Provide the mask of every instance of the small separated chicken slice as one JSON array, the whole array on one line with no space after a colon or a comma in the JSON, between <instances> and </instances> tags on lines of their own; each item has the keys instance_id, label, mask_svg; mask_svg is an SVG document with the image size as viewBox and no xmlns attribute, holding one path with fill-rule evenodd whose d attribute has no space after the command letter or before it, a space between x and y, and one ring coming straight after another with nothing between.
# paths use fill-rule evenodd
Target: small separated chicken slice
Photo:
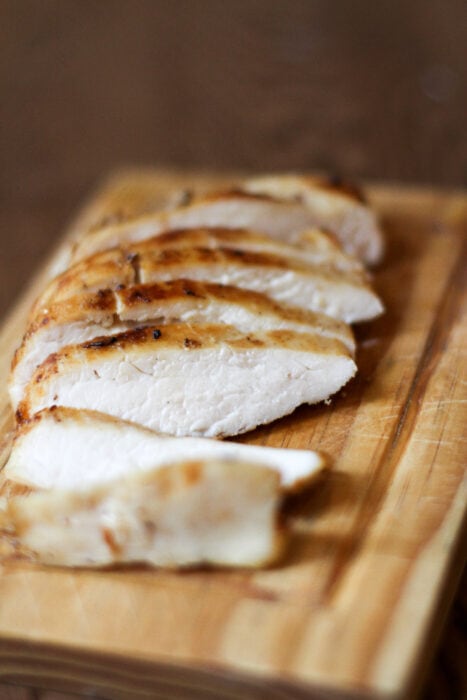
<instances>
[{"instance_id":1,"label":"small separated chicken slice","mask_svg":"<svg viewBox=\"0 0 467 700\"><path fill-rule=\"evenodd\" d=\"M273 301L263 294L228 286L185 280L174 280L166 282L137 285L118 291L106 290L76 295L50 306L36 314L25 335L22 344L15 354L9 382L10 398L15 409L22 397L25 387L37 367L50 355L67 345L85 342L99 336L107 336L129 330L140 324L185 322L193 324L204 323L229 324L246 333L253 331L290 329L299 332L310 332L321 333L326 337L336 338L345 344L353 354L355 350L355 343L351 329L344 323L324 315L297 308L288 307Z\"/></svg>"},{"instance_id":2,"label":"small separated chicken slice","mask_svg":"<svg viewBox=\"0 0 467 700\"><path fill-rule=\"evenodd\" d=\"M375 264L381 260L383 253L383 236L376 216L356 188L324 178L294 175L277 175L253 178L242 183L242 189L256 195L267 195L284 202L294 203L301 202L306 207L314 221L315 226L327 228L337 236L347 252L358 257L368 264Z\"/></svg>"},{"instance_id":3,"label":"small separated chicken slice","mask_svg":"<svg viewBox=\"0 0 467 700\"><path fill-rule=\"evenodd\" d=\"M102 567L125 563L145 563L158 567L177 568L204 564L253 567L266 565L276 559L282 550L283 536L278 524L278 511L280 503L279 477L276 472L250 463L214 460L204 461L191 460L119 479L81 492L54 490L11 500L6 515L21 545L31 551L39 562L50 565L80 567Z\"/></svg>"},{"instance_id":4,"label":"small separated chicken slice","mask_svg":"<svg viewBox=\"0 0 467 700\"><path fill-rule=\"evenodd\" d=\"M91 232L76 242L71 253L70 264L96 253L116 246L127 245L151 238L171 229L207 227L217 227L254 230L285 242L292 243L299 241L302 233L316 226L334 231L323 216L318 218L315 212L304 202L286 198L274 198L268 194L249 192L245 186L241 189L217 192L197 197L184 206L179 206L171 210L150 214L104 226ZM337 217L331 209L330 223ZM360 203L359 208L367 210Z\"/></svg>"},{"instance_id":5,"label":"small separated chicken slice","mask_svg":"<svg viewBox=\"0 0 467 700\"><path fill-rule=\"evenodd\" d=\"M115 251L115 255L130 258L135 277L134 282L149 283L181 279L189 279L230 285L266 294L276 301L286 304L325 314L349 323L369 320L381 314L383 310L382 303L360 272L338 270L331 266L315 265L302 261L268 253L259 253L230 248L156 248L149 241L132 246L125 251ZM118 289L128 284L114 275L103 274L98 281L95 270L100 268L99 253L77 265L80 274L75 278L73 267L65 273L65 279L56 278L35 306L34 315L42 308L47 309L52 299L60 301L83 291L96 291L107 288ZM112 251L103 254L107 259ZM89 281L85 276L89 269Z\"/></svg>"},{"instance_id":6,"label":"small separated chicken slice","mask_svg":"<svg viewBox=\"0 0 467 700\"><path fill-rule=\"evenodd\" d=\"M157 469L171 462L214 459L245 462L264 466L277 472L280 476L281 489L286 492L295 492L307 486L321 475L326 466L323 456L310 450L301 450L270 448L202 438L174 438L160 435L142 427L98 412L56 406L39 412L27 423L18 427L10 457L3 471L4 479L36 489L60 489L81 490L139 472Z\"/></svg>"},{"instance_id":7,"label":"small separated chicken slice","mask_svg":"<svg viewBox=\"0 0 467 700\"><path fill-rule=\"evenodd\" d=\"M315 403L326 399L340 389L355 373L356 366L346 347L337 340L317 334L304 334L283 330L244 334L231 326L203 324L193 327L187 324L171 324L160 327L146 327L64 348L48 358L35 372L17 411L19 422L28 419L41 409L55 405L96 410L143 425L158 432L180 436L185 435L214 437L239 434L288 414L302 403Z\"/></svg>"}]
</instances>

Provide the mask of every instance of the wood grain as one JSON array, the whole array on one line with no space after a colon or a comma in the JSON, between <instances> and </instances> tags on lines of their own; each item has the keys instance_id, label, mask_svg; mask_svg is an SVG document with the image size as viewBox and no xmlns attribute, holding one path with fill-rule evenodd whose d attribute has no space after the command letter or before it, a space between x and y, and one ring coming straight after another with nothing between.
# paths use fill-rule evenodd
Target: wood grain
<instances>
[{"instance_id":1,"label":"wood grain","mask_svg":"<svg viewBox=\"0 0 467 700\"><path fill-rule=\"evenodd\" d=\"M305 495L293 503L293 536L287 555L278 567L255 573L198 571L181 575L137 568L107 572L47 570L18 561L4 562L0 578L0 679L32 681L39 673L44 682L63 689L93 687L107 697L183 697L267 698L298 697L412 697L419 685L463 558L461 533L466 501L462 483L465 461L465 351L467 339L465 282L467 199L461 194L425 189L371 187L370 198L382 216L389 243L386 261L374 278L387 307L386 317L359 329L359 376L328 406L300 408L294 415L242 438L251 443L320 449L330 453L336 464L322 488ZM18 341L30 303L47 276L47 270L39 276L6 323L0 339L0 376L5 377L12 349ZM192 182L195 176L148 172L144 177L157 197L173 186ZM3 384L0 409L3 460L7 453L12 421ZM212 181L207 176L198 180L203 185Z\"/></svg>"}]
</instances>

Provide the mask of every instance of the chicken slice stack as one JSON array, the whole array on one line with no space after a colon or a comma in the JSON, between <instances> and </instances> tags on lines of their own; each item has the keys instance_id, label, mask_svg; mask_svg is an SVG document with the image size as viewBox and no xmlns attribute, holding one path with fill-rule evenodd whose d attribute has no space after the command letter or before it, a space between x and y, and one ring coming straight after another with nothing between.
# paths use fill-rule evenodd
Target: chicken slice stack
<instances>
[{"instance_id":1,"label":"chicken slice stack","mask_svg":"<svg viewBox=\"0 0 467 700\"><path fill-rule=\"evenodd\" d=\"M314 452L255 448L207 439L238 435L292 412L299 404L325 401L350 380L356 371L353 334L348 324L370 320L384 311L373 289L363 263L379 261L383 242L374 214L354 190L314 178L279 176L248 180L234 190L185 198L186 202L156 212L133 212L133 217L111 217L81 234L71 246L66 264L36 302L22 343L14 359L9 388L18 423L12 454L3 474L6 481L41 493L11 500L7 513L16 534L44 562L69 565L102 565L136 560L167 566L207 563L250 565L270 561L279 552L277 514L283 494L311 481L324 467L324 460ZM225 534L224 550L209 531L214 526ZM221 528L217 503L221 493L225 499Z\"/></svg>"}]
</instances>

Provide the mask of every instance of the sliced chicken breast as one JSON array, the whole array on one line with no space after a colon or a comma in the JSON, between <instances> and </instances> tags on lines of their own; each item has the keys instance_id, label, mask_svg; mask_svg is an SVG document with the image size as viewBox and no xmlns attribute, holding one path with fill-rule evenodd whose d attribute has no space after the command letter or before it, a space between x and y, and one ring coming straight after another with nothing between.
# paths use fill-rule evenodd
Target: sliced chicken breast
<instances>
[{"instance_id":1,"label":"sliced chicken breast","mask_svg":"<svg viewBox=\"0 0 467 700\"><path fill-rule=\"evenodd\" d=\"M363 276L357 272L336 270L333 266L316 265L267 253L259 253L227 248L154 248L148 241L121 251L115 250L115 256L129 258L134 272L134 282L151 283L182 278L231 285L266 294L276 301L328 315L350 323L371 319L381 314L383 310L382 303ZM126 285L125 281L114 274L108 275L104 272L97 280L96 268L100 268L99 254L77 265L79 273L75 276L73 267L65 273L65 280L55 279L34 308L35 315L40 308L47 308L52 298L57 302L83 291L96 291L107 288L118 289ZM108 259L112 250L103 254ZM89 269L89 281L85 274Z\"/></svg>"},{"instance_id":2,"label":"sliced chicken breast","mask_svg":"<svg viewBox=\"0 0 467 700\"><path fill-rule=\"evenodd\" d=\"M17 430L11 455L3 473L5 479L33 488L82 490L102 483L130 476L138 472L154 470L173 462L214 459L248 462L272 469L280 475L281 489L286 492L297 491L313 482L327 466L323 456L310 450L300 450L269 448L202 438L173 438L158 434L134 424L96 412L57 406L40 412Z\"/></svg>"},{"instance_id":3,"label":"sliced chicken breast","mask_svg":"<svg viewBox=\"0 0 467 700\"><path fill-rule=\"evenodd\" d=\"M303 232L317 226L334 231L323 216L318 219L316 214L305 202L284 198L279 199L266 194L249 192L243 189L212 193L195 198L185 206L180 206L170 210L147 215L104 226L89 233L74 244L70 261L72 263L104 250L121 245L126 245L151 238L171 229L207 227L217 227L254 230L286 242L293 243L298 240Z\"/></svg>"},{"instance_id":4,"label":"sliced chicken breast","mask_svg":"<svg viewBox=\"0 0 467 700\"><path fill-rule=\"evenodd\" d=\"M177 229L164 232L145 241L153 250L159 249L196 247L240 249L244 251L271 254L294 260L304 261L314 265L325 264L338 270L359 272L366 279L366 273L364 267L359 259L344 252L341 246L333 236L319 229L311 229L303 232L293 244L285 242L251 230L218 227L212 228Z\"/></svg>"},{"instance_id":5,"label":"sliced chicken breast","mask_svg":"<svg viewBox=\"0 0 467 700\"><path fill-rule=\"evenodd\" d=\"M273 331L244 334L230 326L174 324L160 327L146 327L64 348L47 359L36 371L17 410L18 421L24 421L43 408L59 405L96 410L143 425L156 431L170 434L214 437L239 434L288 414L302 403L315 403L325 399L340 389L355 374L356 366L346 347L337 340L314 334L300 334L293 331Z\"/></svg>"},{"instance_id":6,"label":"sliced chicken breast","mask_svg":"<svg viewBox=\"0 0 467 700\"><path fill-rule=\"evenodd\" d=\"M293 306L300 306L309 310L326 314L349 323L372 319L383 311L382 302L358 273L337 271L333 268L296 261L270 254L223 248L214 249L202 248L154 250L143 245L134 247L138 260L140 281L145 283L180 278L203 280L231 285L267 294L276 301Z\"/></svg>"},{"instance_id":7,"label":"sliced chicken breast","mask_svg":"<svg viewBox=\"0 0 467 700\"><path fill-rule=\"evenodd\" d=\"M118 291L106 290L93 293L83 293L52 305L36 314L25 335L22 344L15 354L9 382L10 397L15 409L23 395L25 387L37 367L50 355L67 345L85 342L99 336L107 336L129 330L140 324L186 322L192 324L204 323L229 324L246 333L253 331L290 329L299 332L312 332L339 339L354 354L355 344L351 329L344 323L324 315L282 305L262 294L229 286L185 280L173 280L168 282L134 286Z\"/></svg>"},{"instance_id":8,"label":"sliced chicken breast","mask_svg":"<svg viewBox=\"0 0 467 700\"><path fill-rule=\"evenodd\" d=\"M324 336L339 339L353 354L355 350L355 341L352 331L346 323L320 313L282 304L259 292L223 284L183 279L137 285L115 292L118 319L122 321L133 321L144 323L159 319L169 322L179 321L194 324L207 322L232 325L242 332L288 329L304 333L320 333Z\"/></svg>"},{"instance_id":9,"label":"sliced chicken breast","mask_svg":"<svg viewBox=\"0 0 467 700\"><path fill-rule=\"evenodd\" d=\"M278 175L254 178L243 182L242 188L252 194L270 196L284 202L295 203L300 202L305 205L316 226L326 228L334 233L347 251L369 264L374 264L381 260L384 248L382 233L375 213L366 203L361 194L356 188L324 178L294 175Z\"/></svg>"},{"instance_id":10,"label":"sliced chicken breast","mask_svg":"<svg viewBox=\"0 0 467 700\"><path fill-rule=\"evenodd\" d=\"M190 461L140 473L80 492L55 490L14 499L8 505L7 517L21 545L29 549L41 563L59 566L86 567L103 567L121 563L141 562L160 567L175 568L206 564L229 566L262 566L276 559L282 548L283 537L278 525L278 510L280 502L279 477L275 471L253 464L223 461Z\"/></svg>"}]
</instances>

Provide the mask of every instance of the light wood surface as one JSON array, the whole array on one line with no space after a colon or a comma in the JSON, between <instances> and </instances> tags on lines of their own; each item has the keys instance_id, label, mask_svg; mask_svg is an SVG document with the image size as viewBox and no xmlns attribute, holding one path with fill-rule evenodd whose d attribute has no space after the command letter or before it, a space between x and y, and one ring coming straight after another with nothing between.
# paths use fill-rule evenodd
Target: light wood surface
<instances>
[{"instance_id":1,"label":"light wood surface","mask_svg":"<svg viewBox=\"0 0 467 700\"><path fill-rule=\"evenodd\" d=\"M463 560L462 526L466 499L462 483L465 462L466 374L465 233L467 222L467 198L460 193L378 186L369 188L370 198L382 216L389 246L385 262L375 274L375 283L386 304L388 313L381 319L358 329L360 375L328 406L301 408L292 416L242 438L250 443L322 449L332 457L335 466L322 486L293 503L293 535L286 557L276 568L255 573L199 571L181 574L154 572L139 568L106 572L47 570L19 561L4 561L0 575L0 679L97 693L109 697L233 698L334 697L413 697L436 642L441 617L447 610ZM19 340L29 306L48 273L44 270L6 322L0 340L2 462L7 457L12 420L5 393L5 380L12 351ZM159 197L167 188L192 183L193 177L158 173L144 175L147 190Z\"/></svg>"}]
</instances>

